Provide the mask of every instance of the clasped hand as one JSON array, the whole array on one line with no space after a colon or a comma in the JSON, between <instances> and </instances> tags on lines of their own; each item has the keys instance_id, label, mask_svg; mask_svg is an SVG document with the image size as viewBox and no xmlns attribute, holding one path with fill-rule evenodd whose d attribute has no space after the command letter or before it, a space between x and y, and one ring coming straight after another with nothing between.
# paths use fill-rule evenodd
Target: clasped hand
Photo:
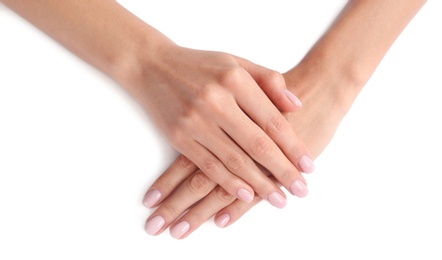
<instances>
[{"instance_id":1,"label":"clasped hand","mask_svg":"<svg viewBox=\"0 0 442 260\"><path fill-rule=\"evenodd\" d=\"M307 193L306 184L301 172L313 172L313 163L307 150L279 110L296 112L302 105L297 97L287 90L283 76L277 72L255 64L249 61L226 53L188 49L171 44L163 47L156 54L155 58L149 57L138 82L137 96L145 109L173 147L200 169L189 184L189 189L197 189L200 180L205 179L201 175L207 176L215 184L219 184L228 194L245 202L251 202L256 195L269 201L274 207L283 208L286 204L285 194L269 175L294 195L304 197ZM164 194L157 190L151 190L146 196L146 206L153 206ZM148 233L155 234L159 231L155 228ZM184 180L178 174L174 180Z\"/></svg>"}]
</instances>

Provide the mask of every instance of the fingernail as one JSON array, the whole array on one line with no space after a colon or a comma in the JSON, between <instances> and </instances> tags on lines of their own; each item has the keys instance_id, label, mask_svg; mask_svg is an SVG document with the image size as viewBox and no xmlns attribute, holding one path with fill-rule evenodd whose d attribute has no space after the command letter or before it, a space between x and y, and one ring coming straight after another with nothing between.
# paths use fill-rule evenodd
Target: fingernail
<instances>
[{"instance_id":1,"label":"fingernail","mask_svg":"<svg viewBox=\"0 0 442 260\"><path fill-rule=\"evenodd\" d=\"M230 220L231 219L229 214L225 213L221 215L215 220L215 223L218 227L222 228L226 226L226 225Z\"/></svg>"},{"instance_id":2,"label":"fingernail","mask_svg":"<svg viewBox=\"0 0 442 260\"><path fill-rule=\"evenodd\" d=\"M314 170L314 165L313 160L309 157L305 155L301 157L299 161L299 166L303 172L308 173L312 173Z\"/></svg>"},{"instance_id":3,"label":"fingernail","mask_svg":"<svg viewBox=\"0 0 442 260\"><path fill-rule=\"evenodd\" d=\"M308 193L308 189L304 183L300 180L296 180L289 188L293 195L294 195L301 198L306 196Z\"/></svg>"},{"instance_id":4,"label":"fingernail","mask_svg":"<svg viewBox=\"0 0 442 260\"><path fill-rule=\"evenodd\" d=\"M242 188L237 191L237 196L242 200L246 202L250 202L252 201L254 197L252 193L251 193L247 190L243 188Z\"/></svg>"},{"instance_id":5,"label":"fingernail","mask_svg":"<svg viewBox=\"0 0 442 260\"><path fill-rule=\"evenodd\" d=\"M268 197L268 201L274 206L278 208L282 208L285 207L286 203L286 199L280 194L277 192L272 192Z\"/></svg>"},{"instance_id":6,"label":"fingernail","mask_svg":"<svg viewBox=\"0 0 442 260\"><path fill-rule=\"evenodd\" d=\"M156 190L151 190L145 195L144 200L144 205L149 208L153 207L159 200L161 198L161 194L160 191Z\"/></svg>"},{"instance_id":7,"label":"fingernail","mask_svg":"<svg viewBox=\"0 0 442 260\"><path fill-rule=\"evenodd\" d=\"M154 235L164 226L165 222L164 218L160 216L156 216L150 220L146 223L145 228L146 232L150 235Z\"/></svg>"},{"instance_id":8,"label":"fingernail","mask_svg":"<svg viewBox=\"0 0 442 260\"><path fill-rule=\"evenodd\" d=\"M190 224L186 221L182 221L173 227L170 231L171 236L177 239L181 238L190 228Z\"/></svg>"},{"instance_id":9,"label":"fingernail","mask_svg":"<svg viewBox=\"0 0 442 260\"><path fill-rule=\"evenodd\" d=\"M284 93L289 100L296 106L300 108L302 107L302 103L297 96L293 94L293 93L286 89L285 91L284 89Z\"/></svg>"}]
</instances>

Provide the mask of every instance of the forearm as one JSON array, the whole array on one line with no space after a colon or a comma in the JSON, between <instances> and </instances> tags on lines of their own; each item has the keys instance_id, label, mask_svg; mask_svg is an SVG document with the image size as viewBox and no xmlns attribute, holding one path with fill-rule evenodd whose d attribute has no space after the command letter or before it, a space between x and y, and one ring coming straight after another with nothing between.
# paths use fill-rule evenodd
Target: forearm
<instances>
[{"instance_id":1,"label":"forearm","mask_svg":"<svg viewBox=\"0 0 442 260\"><path fill-rule=\"evenodd\" d=\"M2 0L5 5L53 38L72 52L93 66L107 74L112 78L120 83L124 80L127 71L133 69L134 60L140 52L144 54L149 51L154 52L156 48L168 39L151 27L126 10L114 0L31 0Z\"/></svg>"},{"instance_id":2,"label":"forearm","mask_svg":"<svg viewBox=\"0 0 442 260\"><path fill-rule=\"evenodd\" d=\"M326 85L333 94L335 99L345 106L343 110L348 109L352 102L371 76L386 53L402 31L426 1L422 0L350 0L335 21L309 52L297 67L297 71L291 71L286 74L289 85L305 82L316 85ZM326 79L326 82L312 82L321 78ZM321 91L327 91L323 87Z\"/></svg>"}]
</instances>

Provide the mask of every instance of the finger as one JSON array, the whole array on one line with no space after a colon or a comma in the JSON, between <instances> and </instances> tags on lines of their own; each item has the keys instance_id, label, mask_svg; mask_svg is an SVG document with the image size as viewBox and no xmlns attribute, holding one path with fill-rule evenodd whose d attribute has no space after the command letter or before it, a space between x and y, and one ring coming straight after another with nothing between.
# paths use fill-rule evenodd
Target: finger
<instances>
[{"instance_id":1,"label":"finger","mask_svg":"<svg viewBox=\"0 0 442 260\"><path fill-rule=\"evenodd\" d=\"M221 161L218 157L214 155L211 151L207 150L207 146L211 146L214 143L218 143L220 136L226 136L224 132L220 131L218 127L209 131L201 130L207 134L207 136L213 136L205 141L204 146L197 142L191 144L186 146L193 151L199 151L190 155L192 159L199 169L212 180L224 188L231 194L237 198L248 202L252 200L254 195L254 189L245 181L236 175L229 171L228 166ZM220 153L225 152L215 145L212 150ZM205 138L200 136L194 138ZM227 149L233 149L235 148L227 147ZM260 173L258 170L257 174Z\"/></svg>"},{"instance_id":2,"label":"finger","mask_svg":"<svg viewBox=\"0 0 442 260\"><path fill-rule=\"evenodd\" d=\"M221 160L228 170L249 184L257 194L263 198L267 199L272 205L279 208L283 208L286 204L286 198L284 192L272 181L268 178L248 155L220 129L217 131L213 131L203 136L195 136L198 140L200 142L207 144L206 146L215 156ZM235 187L231 185L221 185L225 182L226 176L216 176L217 180L215 181L218 183L231 194L235 193L243 200L249 202L253 199L252 193L249 193L246 198L242 198L243 193L248 191L238 192L240 187Z\"/></svg>"},{"instance_id":3,"label":"finger","mask_svg":"<svg viewBox=\"0 0 442 260\"><path fill-rule=\"evenodd\" d=\"M221 228L227 227L234 223L239 219L247 212L264 199L256 195L253 200L249 203L245 203L239 200L235 200L221 210L216 213L214 217L214 221L217 226ZM212 201L212 207L215 207L216 205L220 205L223 203L220 201ZM279 184L274 177L270 177L278 186ZM263 170L265 173L266 171L264 168ZM307 194L305 192L304 196Z\"/></svg>"},{"instance_id":4,"label":"finger","mask_svg":"<svg viewBox=\"0 0 442 260\"><path fill-rule=\"evenodd\" d=\"M282 143L282 147L291 147L286 149L290 150L290 155L299 167L299 165L303 166L301 158L307 154L305 148L294 133L287 121L275 108L273 118L270 118L263 128L267 130L267 133L257 125L238 107L235 111L225 115L225 117L220 119L224 131L258 163L268 170L288 190L294 195L299 195L299 188L306 189L305 180L298 169L294 165L275 143L276 142ZM261 118L256 121L264 121ZM258 103L257 110L260 109ZM241 131L238 129L246 129Z\"/></svg>"},{"instance_id":5,"label":"finger","mask_svg":"<svg viewBox=\"0 0 442 260\"><path fill-rule=\"evenodd\" d=\"M197 170L197 166L188 159L184 155L180 154L163 174L157 179L155 181L146 193L143 200L144 205L149 208L156 206L158 204L171 194L174 189L188 177Z\"/></svg>"},{"instance_id":6,"label":"finger","mask_svg":"<svg viewBox=\"0 0 442 260\"><path fill-rule=\"evenodd\" d=\"M183 239L191 234L210 218L215 215L215 224L221 228L229 226L235 222L254 206L258 204L262 199L260 196L255 196L251 203L247 203L237 200L218 185L204 198L195 206L190 209L170 226L170 233L174 238ZM276 182L273 177L272 181Z\"/></svg>"},{"instance_id":7,"label":"finger","mask_svg":"<svg viewBox=\"0 0 442 260\"><path fill-rule=\"evenodd\" d=\"M225 191L222 187L218 185L203 199L195 206L193 207L181 217L170 226L170 233L174 238L181 239L185 238L209 219L217 212L227 206L235 200L235 197Z\"/></svg>"},{"instance_id":8,"label":"finger","mask_svg":"<svg viewBox=\"0 0 442 260\"><path fill-rule=\"evenodd\" d=\"M206 196L209 192L215 188L216 183L211 180L203 173L199 170L198 170L182 183L182 185L178 187L176 191L163 201L147 220L145 226L146 232L151 235L157 235L164 231L168 226L189 208L198 201Z\"/></svg>"},{"instance_id":9,"label":"finger","mask_svg":"<svg viewBox=\"0 0 442 260\"><path fill-rule=\"evenodd\" d=\"M247 212L261 201L262 201L262 198L258 196L254 196L256 197L249 203L245 203L239 200L236 200L221 210L217 213L216 214L214 218L214 221L217 226L221 228L227 227L234 223L239 219Z\"/></svg>"},{"instance_id":10,"label":"finger","mask_svg":"<svg viewBox=\"0 0 442 260\"><path fill-rule=\"evenodd\" d=\"M253 207L263 200L260 196L255 196L251 203L244 203L239 200L235 200L231 203L215 214L214 219L215 224L219 227L222 228L226 227L234 223ZM271 177L272 181L278 184L275 179ZM221 202L211 202L215 204L221 204Z\"/></svg>"},{"instance_id":11,"label":"finger","mask_svg":"<svg viewBox=\"0 0 442 260\"><path fill-rule=\"evenodd\" d=\"M269 135L278 145L295 165L297 165L299 170L310 174L314 169L314 165L309 154L307 149L293 131L288 123L279 123L279 117L271 107L270 100L284 112L294 111L290 109L290 103L302 105L300 100L291 92L287 89L284 78L281 74L275 71L253 63L243 58L235 57L240 65L245 69L263 91L267 97L263 97L262 93L256 92L257 97L263 108L272 109L270 110L263 110L264 113L269 113L270 117L266 120L273 119L275 123L270 123L270 128L267 130L278 129L274 127L279 124L284 130L288 127L290 136L286 136L284 135L288 133L273 133L276 135L270 135L269 131L265 130ZM257 111L253 100L251 97L242 100L250 102L244 104L245 108L250 107L249 111L255 111L256 113L257 119L261 118L260 113L263 113ZM257 122L255 117L254 121L258 123L261 127L264 126L266 121ZM276 136L284 136L282 139L275 140ZM292 148L296 148L297 147L299 151L293 151ZM293 140L292 142L288 142L285 140ZM253 81L249 82L253 85ZM243 98L243 95L238 96Z\"/></svg>"},{"instance_id":12,"label":"finger","mask_svg":"<svg viewBox=\"0 0 442 260\"><path fill-rule=\"evenodd\" d=\"M298 97L287 89L285 81L283 75L275 71L253 63L245 59L239 57L235 57L240 65L242 67L250 74L259 86L269 98L275 106L279 109L284 112L294 112L302 107L302 103Z\"/></svg>"}]
</instances>

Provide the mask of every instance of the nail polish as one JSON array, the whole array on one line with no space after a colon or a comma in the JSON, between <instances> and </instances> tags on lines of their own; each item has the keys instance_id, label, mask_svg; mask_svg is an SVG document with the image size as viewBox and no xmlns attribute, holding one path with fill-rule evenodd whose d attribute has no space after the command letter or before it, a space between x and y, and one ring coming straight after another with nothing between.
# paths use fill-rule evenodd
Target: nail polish
<instances>
[{"instance_id":1,"label":"nail polish","mask_svg":"<svg viewBox=\"0 0 442 260\"><path fill-rule=\"evenodd\" d=\"M289 100L296 106L299 108L303 107L302 106L302 103L297 96L293 94L293 93L286 89L285 91L284 89L284 93Z\"/></svg>"},{"instance_id":2,"label":"nail polish","mask_svg":"<svg viewBox=\"0 0 442 260\"><path fill-rule=\"evenodd\" d=\"M301 157L298 163L302 171L306 173L312 173L314 170L314 165L313 160L309 157L305 155Z\"/></svg>"},{"instance_id":3,"label":"nail polish","mask_svg":"<svg viewBox=\"0 0 442 260\"><path fill-rule=\"evenodd\" d=\"M145 195L144 200L144 205L149 208L153 207L159 200L161 198L161 194L160 191L156 190L151 190Z\"/></svg>"},{"instance_id":4,"label":"nail polish","mask_svg":"<svg viewBox=\"0 0 442 260\"><path fill-rule=\"evenodd\" d=\"M289 187L292 194L298 197L302 198L308 195L308 190L306 186L303 181L299 180L297 180Z\"/></svg>"},{"instance_id":5,"label":"nail polish","mask_svg":"<svg viewBox=\"0 0 442 260\"><path fill-rule=\"evenodd\" d=\"M190 228L190 224L186 221L183 221L179 223L172 228L171 227L170 232L171 236L177 239L181 238Z\"/></svg>"},{"instance_id":6,"label":"nail polish","mask_svg":"<svg viewBox=\"0 0 442 260\"><path fill-rule=\"evenodd\" d=\"M225 213L221 215L215 220L215 224L219 227L222 228L226 226L226 225L230 220L231 218L229 214Z\"/></svg>"},{"instance_id":7,"label":"nail polish","mask_svg":"<svg viewBox=\"0 0 442 260\"><path fill-rule=\"evenodd\" d=\"M155 217L151 219L146 223L145 228L146 232L150 235L154 235L157 234L160 229L164 226L165 222L164 218L160 216L155 216Z\"/></svg>"},{"instance_id":8,"label":"nail polish","mask_svg":"<svg viewBox=\"0 0 442 260\"><path fill-rule=\"evenodd\" d=\"M268 201L274 206L278 208L284 208L286 204L286 200L282 195L277 192L272 192L268 197Z\"/></svg>"},{"instance_id":9,"label":"nail polish","mask_svg":"<svg viewBox=\"0 0 442 260\"><path fill-rule=\"evenodd\" d=\"M243 188L240 188L237 192L237 196L242 200L246 202L250 202L252 201L254 197L252 193L251 193L247 190Z\"/></svg>"}]
</instances>

